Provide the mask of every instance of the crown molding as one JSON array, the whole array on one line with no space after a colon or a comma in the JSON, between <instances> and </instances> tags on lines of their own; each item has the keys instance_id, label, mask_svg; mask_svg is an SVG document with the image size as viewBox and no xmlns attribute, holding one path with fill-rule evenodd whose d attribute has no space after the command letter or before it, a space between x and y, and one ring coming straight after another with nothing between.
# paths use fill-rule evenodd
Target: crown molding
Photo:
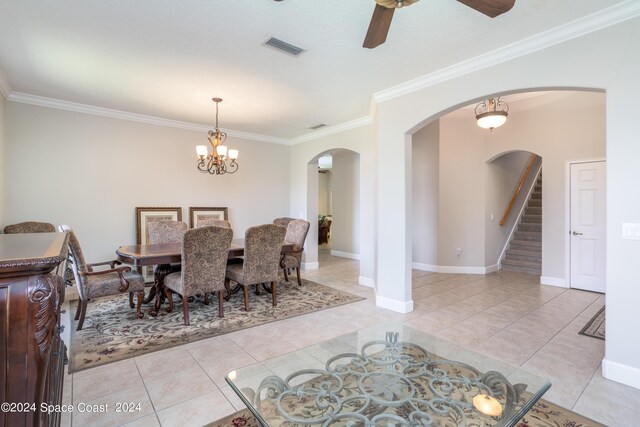
<instances>
[{"instance_id":1,"label":"crown molding","mask_svg":"<svg viewBox=\"0 0 640 427\"><path fill-rule=\"evenodd\" d=\"M210 128L210 126L156 117L94 106L44 97L18 92L13 92L6 98L11 101L45 107L88 114L142 123L188 130L206 133ZM257 141L279 144L289 145L289 140L282 138L275 137L233 130L225 130L228 136Z\"/></svg>"},{"instance_id":2,"label":"crown molding","mask_svg":"<svg viewBox=\"0 0 640 427\"><path fill-rule=\"evenodd\" d=\"M497 64L529 54L619 23L640 15L640 1L634 0L627 1L554 28L473 58L378 92L373 94L374 102L379 103L423 89L463 75L484 69Z\"/></svg>"},{"instance_id":3,"label":"crown molding","mask_svg":"<svg viewBox=\"0 0 640 427\"><path fill-rule=\"evenodd\" d=\"M6 76L0 68L0 93L6 98L4 99L8 99L13 91L11 86Z\"/></svg>"},{"instance_id":4,"label":"crown molding","mask_svg":"<svg viewBox=\"0 0 640 427\"><path fill-rule=\"evenodd\" d=\"M373 116L370 115L332 126L310 133L308 133L290 140L290 145L294 145L315 140L320 138L352 129L372 124L373 122Z\"/></svg>"}]
</instances>

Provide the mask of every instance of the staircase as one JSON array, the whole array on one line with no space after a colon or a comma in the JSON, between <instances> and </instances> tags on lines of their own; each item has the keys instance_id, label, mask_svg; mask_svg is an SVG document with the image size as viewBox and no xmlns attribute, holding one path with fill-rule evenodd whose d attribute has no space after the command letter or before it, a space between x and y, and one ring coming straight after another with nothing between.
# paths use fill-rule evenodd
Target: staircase
<instances>
[{"instance_id":1,"label":"staircase","mask_svg":"<svg viewBox=\"0 0 640 427\"><path fill-rule=\"evenodd\" d=\"M539 275L541 274L541 246L542 224L542 174L540 173L533 190L530 196L525 209L502 262L502 269L512 271L516 271Z\"/></svg>"}]
</instances>

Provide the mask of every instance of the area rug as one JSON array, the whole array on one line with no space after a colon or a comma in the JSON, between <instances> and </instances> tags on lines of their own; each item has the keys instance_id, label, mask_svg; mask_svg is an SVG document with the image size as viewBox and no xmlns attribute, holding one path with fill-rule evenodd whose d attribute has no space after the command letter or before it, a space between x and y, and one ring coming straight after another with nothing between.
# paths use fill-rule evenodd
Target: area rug
<instances>
[{"instance_id":1,"label":"area rug","mask_svg":"<svg viewBox=\"0 0 640 427\"><path fill-rule=\"evenodd\" d=\"M166 313L166 302L155 319L148 315L150 305L143 308L144 319L137 319L134 309L130 309L127 295L97 299L89 303L83 329L75 331L77 322L73 320L75 301L72 307L72 325L69 358L69 372L72 373L113 362L239 330L354 302L365 299L304 279L302 286L281 281L277 287L277 308L271 305L271 296L264 291L260 295L250 292L250 311L245 313L242 292L237 293L224 303L224 318L218 318L217 297L212 298L209 305L204 305L203 298L197 298L189 304L190 326L184 326L182 304L175 295L175 307L173 313Z\"/></svg>"},{"instance_id":2,"label":"area rug","mask_svg":"<svg viewBox=\"0 0 640 427\"><path fill-rule=\"evenodd\" d=\"M605 340L605 307L603 306L591 319L579 333L583 335Z\"/></svg>"},{"instance_id":3,"label":"area rug","mask_svg":"<svg viewBox=\"0 0 640 427\"><path fill-rule=\"evenodd\" d=\"M527 413L516 425L516 427L607 427L605 425L589 419L569 410L541 399ZM214 422L208 424L203 427L260 427L258 421L248 409L244 409Z\"/></svg>"}]
</instances>

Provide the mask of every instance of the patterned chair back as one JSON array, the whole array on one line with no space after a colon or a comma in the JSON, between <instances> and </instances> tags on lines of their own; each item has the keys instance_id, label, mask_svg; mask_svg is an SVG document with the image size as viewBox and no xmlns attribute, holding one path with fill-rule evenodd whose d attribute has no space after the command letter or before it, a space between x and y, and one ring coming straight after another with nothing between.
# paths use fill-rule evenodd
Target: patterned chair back
<instances>
[{"instance_id":1,"label":"patterned chair back","mask_svg":"<svg viewBox=\"0 0 640 427\"><path fill-rule=\"evenodd\" d=\"M243 270L244 284L255 284L259 283L277 281L282 247L286 233L286 229L282 226L271 224L265 224L248 228L245 234L245 244Z\"/></svg>"},{"instance_id":2,"label":"patterned chair back","mask_svg":"<svg viewBox=\"0 0 640 427\"><path fill-rule=\"evenodd\" d=\"M297 249L303 250L306 239L310 226L310 222L300 219L295 219L288 223L285 239L284 242L290 244L294 244ZM297 252L289 255L295 257L298 263L298 267L300 266L302 254L301 252Z\"/></svg>"},{"instance_id":3,"label":"patterned chair back","mask_svg":"<svg viewBox=\"0 0 640 427\"><path fill-rule=\"evenodd\" d=\"M4 234L10 234L33 233L43 233L54 232L57 230L53 224L42 222L29 221L5 226L4 228Z\"/></svg>"},{"instance_id":4,"label":"patterned chair back","mask_svg":"<svg viewBox=\"0 0 640 427\"><path fill-rule=\"evenodd\" d=\"M233 233L231 228L210 226L187 230L184 234L182 242L182 278L184 295L190 295L224 289L225 276L228 253Z\"/></svg>"},{"instance_id":5,"label":"patterned chair back","mask_svg":"<svg viewBox=\"0 0 640 427\"><path fill-rule=\"evenodd\" d=\"M214 226L227 228L231 228L231 227L230 223L226 220L214 218L206 218L206 219L199 220L196 228L198 228L210 226Z\"/></svg>"},{"instance_id":6,"label":"patterned chair back","mask_svg":"<svg viewBox=\"0 0 640 427\"><path fill-rule=\"evenodd\" d=\"M86 294L83 281L80 272L87 272L87 266L85 258L77 237L74 232L69 229L69 251L67 260L71 267L71 268L80 298L84 299Z\"/></svg>"},{"instance_id":7,"label":"patterned chair back","mask_svg":"<svg viewBox=\"0 0 640 427\"><path fill-rule=\"evenodd\" d=\"M273 224L282 226L286 228L290 222L294 220L294 218L286 217L280 217L282 218L278 218L274 219Z\"/></svg>"},{"instance_id":8,"label":"patterned chair back","mask_svg":"<svg viewBox=\"0 0 640 427\"><path fill-rule=\"evenodd\" d=\"M179 221L174 221L169 220L165 221L154 221L148 223L149 243L152 244L181 242L183 237L184 233L188 228L186 223Z\"/></svg>"}]
</instances>

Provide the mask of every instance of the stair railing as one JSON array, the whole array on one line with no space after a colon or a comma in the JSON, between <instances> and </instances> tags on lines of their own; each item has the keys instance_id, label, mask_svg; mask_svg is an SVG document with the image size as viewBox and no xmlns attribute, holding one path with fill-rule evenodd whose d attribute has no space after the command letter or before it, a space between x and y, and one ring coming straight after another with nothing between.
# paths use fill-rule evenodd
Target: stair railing
<instances>
[{"instance_id":1,"label":"stair railing","mask_svg":"<svg viewBox=\"0 0 640 427\"><path fill-rule=\"evenodd\" d=\"M519 195L526 180L537 157L535 154L531 154L528 162L524 170L518 185L500 222L500 226L504 226L513 207L515 202Z\"/></svg>"},{"instance_id":2,"label":"stair railing","mask_svg":"<svg viewBox=\"0 0 640 427\"><path fill-rule=\"evenodd\" d=\"M508 248L522 216L525 211L527 205L541 172L542 167L542 163L539 164L535 171L535 179L533 180L522 205L517 218L514 222L498 259L498 269L500 269L507 250Z\"/></svg>"}]
</instances>

